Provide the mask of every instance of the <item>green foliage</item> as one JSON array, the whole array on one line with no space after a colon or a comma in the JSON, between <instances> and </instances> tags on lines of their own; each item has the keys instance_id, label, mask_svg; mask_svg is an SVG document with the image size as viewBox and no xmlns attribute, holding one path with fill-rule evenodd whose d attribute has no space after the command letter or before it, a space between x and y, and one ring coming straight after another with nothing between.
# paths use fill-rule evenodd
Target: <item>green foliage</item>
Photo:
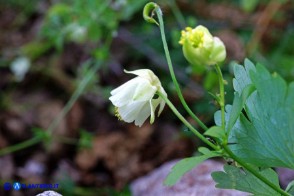
<instances>
[{"instance_id":1,"label":"green foliage","mask_svg":"<svg viewBox=\"0 0 294 196\"><path fill-rule=\"evenodd\" d=\"M64 43L70 41L78 43L83 43L86 41L96 42L105 39L110 35L114 34L118 27L119 21L124 20L128 20L138 9L142 7L146 0L140 1L129 0L124 2L122 1L98 0L89 1L75 0L68 0L70 1L55 4L49 9L40 33L41 37L46 39L54 44L57 49L61 50Z\"/></svg>"},{"instance_id":2,"label":"green foliage","mask_svg":"<svg viewBox=\"0 0 294 196\"><path fill-rule=\"evenodd\" d=\"M277 44L272 47L272 50L269 54L265 54L266 57L269 63L272 63L272 69L276 70L285 78L290 81L293 79L294 67L294 63L293 59L294 53L293 47L292 47L294 43L294 29L290 27L285 30L283 35L279 36L279 40ZM275 34L280 34L280 32L276 32Z\"/></svg>"},{"instance_id":3,"label":"green foliage","mask_svg":"<svg viewBox=\"0 0 294 196\"><path fill-rule=\"evenodd\" d=\"M100 0L92 1L87 1L73 0L67 3L60 3L56 4L50 8L46 16L46 18L41 31L41 37L43 37L54 44L57 49L62 49L63 43L67 41L71 41L79 43L86 41L86 40L97 41L102 38L109 33L108 30L112 31L116 29L118 22L115 11L110 7L110 1L104 1Z\"/></svg>"},{"instance_id":4,"label":"green foliage","mask_svg":"<svg viewBox=\"0 0 294 196\"><path fill-rule=\"evenodd\" d=\"M194 157L184 158L174 165L171 171L166 178L164 182L165 185L171 186L177 183L178 180L185 174L191 170L204 161L210 158L214 157L219 156L219 154L211 151L206 148L199 148L199 153L200 151L203 155L198 156Z\"/></svg>"},{"instance_id":5,"label":"green foliage","mask_svg":"<svg viewBox=\"0 0 294 196\"><path fill-rule=\"evenodd\" d=\"M99 78L97 74L93 74L93 67L98 70L102 67L101 66L99 62L95 62L90 60L88 60L81 65L77 71L77 77L75 82L76 84L76 86L78 86L83 83L85 83L82 81L86 80L87 84L83 87L83 93L85 93L94 92L98 90L98 86L97 85L99 81Z\"/></svg>"},{"instance_id":6,"label":"green foliage","mask_svg":"<svg viewBox=\"0 0 294 196\"><path fill-rule=\"evenodd\" d=\"M45 130L44 129L35 127L36 128L32 128L32 131L35 137L38 138L42 139L46 144L48 144L52 138L51 137L50 133L49 133Z\"/></svg>"},{"instance_id":7,"label":"green foliage","mask_svg":"<svg viewBox=\"0 0 294 196\"><path fill-rule=\"evenodd\" d=\"M30 0L29 3L27 1L15 0L8 0L10 1L4 0L0 0L0 3L1 7L6 7L6 6L11 8L15 8L21 10L25 15L29 15L33 13L35 10L37 6L37 4L39 0Z\"/></svg>"},{"instance_id":8,"label":"green foliage","mask_svg":"<svg viewBox=\"0 0 294 196\"><path fill-rule=\"evenodd\" d=\"M259 0L241 0L241 6L245 11L250 12L254 10L258 4L259 2Z\"/></svg>"},{"instance_id":9,"label":"green foliage","mask_svg":"<svg viewBox=\"0 0 294 196\"><path fill-rule=\"evenodd\" d=\"M84 130L81 130L80 133L80 138L78 144L79 148L90 148L92 147L92 143L93 135L90 133Z\"/></svg>"},{"instance_id":10,"label":"green foliage","mask_svg":"<svg viewBox=\"0 0 294 196\"><path fill-rule=\"evenodd\" d=\"M206 90L209 91L212 89L213 89L213 87L217 86L218 82L218 77L216 73L211 71L209 72L207 72L206 76L205 76L203 85Z\"/></svg>"},{"instance_id":11,"label":"green foliage","mask_svg":"<svg viewBox=\"0 0 294 196\"><path fill-rule=\"evenodd\" d=\"M234 145L230 145L230 149L239 157L254 165L264 167L281 167L294 168L294 134L293 130L294 124L294 83L287 85L285 81L277 74L275 73L271 75L263 66L259 64L255 67L249 60L245 60L245 68L240 65L235 65L234 74L235 72L234 87L235 91L241 94L246 90L248 85L254 85L256 89L247 100L244 107L246 113L241 113L240 117L234 125L230 133L229 143L234 143ZM227 114L227 128L229 123L231 118L235 118L232 111L231 107L227 107L227 113L231 113L231 116ZM216 124L220 126L220 113L218 112L215 116Z\"/></svg>"},{"instance_id":12,"label":"green foliage","mask_svg":"<svg viewBox=\"0 0 294 196\"><path fill-rule=\"evenodd\" d=\"M294 195L294 180L292 181L288 184L288 185L286 189L286 191L292 195Z\"/></svg>"},{"instance_id":13,"label":"green foliage","mask_svg":"<svg viewBox=\"0 0 294 196\"><path fill-rule=\"evenodd\" d=\"M236 121L240 115L241 112L248 97L255 91L255 86L252 84L248 84L243 90L240 96L238 92L235 92L235 96L234 99L230 113L230 117L226 127L226 130L230 131L234 125Z\"/></svg>"},{"instance_id":14,"label":"green foliage","mask_svg":"<svg viewBox=\"0 0 294 196\"><path fill-rule=\"evenodd\" d=\"M59 176L57 180L58 180L60 188L61 188L60 190L63 195L74 195L75 186L75 182L73 180L69 175L67 172L63 171L62 173L63 174Z\"/></svg>"},{"instance_id":15,"label":"green foliage","mask_svg":"<svg viewBox=\"0 0 294 196\"><path fill-rule=\"evenodd\" d=\"M205 135L210 136L217 140L222 141L225 137L225 133L223 129L221 128L223 127L217 126L212 126L214 127L210 127L204 134Z\"/></svg>"},{"instance_id":16,"label":"green foliage","mask_svg":"<svg viewBox=\"0 0 294 196\"><path fill-rule=\"evenodd\" d=\"M254 195L262 196L266 196L279 195L279 193L278 193L272 189L267 185L252 174L249 172L240 168L234 166L226 165L224 167L224 172L222 171L214 172L213 171L212 176L214 180L217 184L216 187L218 188L229 189L235 189L237 190L246 192L251 193ZM279 187L279 183L278 176L275 172L275 171L271 169L267 169L261 170L256 169L259 173L268 179L274 184L278 187Z\"/></svg>"},{"instance_id":17,"label":"green foliage","mask_svg":"<svg viewBox=\"0 0 294 196\"><path fill-rule=\"evenodd\" d=\"M52 43L49 42L33 41L22 46L21 49L22 54L23 54L28 57L32 60L34 60L45 53L52 47Z\"/></svg>"}]
</instances>

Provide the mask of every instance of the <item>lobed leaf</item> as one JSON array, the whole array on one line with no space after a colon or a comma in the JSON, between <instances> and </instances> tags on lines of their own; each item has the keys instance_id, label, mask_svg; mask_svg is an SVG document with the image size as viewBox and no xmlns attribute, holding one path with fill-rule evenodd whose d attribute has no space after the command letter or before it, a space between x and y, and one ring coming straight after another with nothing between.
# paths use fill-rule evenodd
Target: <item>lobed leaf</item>
<instances>
[{"instance_id":1,"label":"lobed leaf","mask_svg":"<svg viewBox=\"0 0 294 196\"><path fill-rule=\"evenodd\" d=\"M277 195L275 196L281 195L266 184L262 181L246 170L233 166L229 165L225 165L224 168L224 172L222 171L213 172L212 177L217 184L216 185L217 188L228 189L234 189L245 192L252 193L253 195L264 196L270 196ZM278 175L277 175L275 171L271 169L267 169L259 171L260 170L256 169L259 173L269 180L278 187L279 187Z\"/></svg>"},{"instance_id":2,"label":"lobed leaf","mask_svg":"<svg viewBox=\"0 0 294 196\"><path fill-rule=\"evenodd\" d=\"M231 129L229 137L229 143L235 143L234 145L230 145L230 149L239 157L254 165L264 167L285 167L294 169L294 85L294 81L288 85L278 74L271 74L261 65L254 66L249 60L245 60L245 68L240 65L235 65L234 70L235 78L233 82L235 91L240 95L245 94L244 99L239 96L235 96L233 106L226 106L226 113L227 128ZM220 116L218 111L215 115L215 123L220 126ZM247 86L252 86L256 87L256 91L252 92L252 88ZM245 110L244 114L240 111L240 107ZM236 121L236 116L238 117Z\"/></svg>"}]
</instances>

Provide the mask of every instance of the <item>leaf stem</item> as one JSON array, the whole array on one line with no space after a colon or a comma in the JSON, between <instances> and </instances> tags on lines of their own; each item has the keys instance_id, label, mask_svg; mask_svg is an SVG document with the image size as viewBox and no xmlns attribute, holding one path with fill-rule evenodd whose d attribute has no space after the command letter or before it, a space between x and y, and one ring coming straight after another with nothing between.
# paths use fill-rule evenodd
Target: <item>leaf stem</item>
<instances>
[{"instance_id":1,"label":"leaf stem","mask_svg":"<svg viewBox=\"0 0 294 196\"><path fill-rule=\"evenodd\" d=\"M220 97L220 99L218 100L221 110L221 122L223 130L225 130L225 100L224 85L224 81L222 73L220 68L218 64L215 65L216 70L219 80Z\"/></svg>"},{"instance_id":2,"label":"leaf stem","mask_svg":"<svg viewBox=\"0 0 294 196\"><path fill-rule=\"evenodd\" d=\"M259 173L253 168L238 157L229 149L227 145L223 145L225 146L222 146L226 153L239 164L244 168L247 170L263 182L280 194L286 196L292 196L280 188L278 187L266 178Z\"/></svg>"},{"instance_id":3,"label":"leaf stem","mask_svg":"<svg viewBox=\"0 0 294 196\"><path fill-rule=\"evenodd\" d=\"M201 134L185 119L179 112L175 107L165 95L158 91L157 92L157 93L167 104L174 113L183 123L185 125L200 139L209 146L215 150L219 150L220 148L214 144L210 142L210 141Z\"/></svg>"},{"instance_id":4,"label":"leaf stem","mask_svg":"<svg viewBox=\"0 0 294 196\"><path fill-rule=\"evenodd\" d=\"M177 80L174 72L172 63L168 48L168 47L165 35L163 18L162 15L162 11L161 11L159 6L155 6L155 11L159 20L159 26L161 34L162 40L166 58L168 65L171 77L176 89L176 91L178 95L181 102L185 109L192 118L198 123L200 127L206 131L208 129L206 125L194 114L187 104L180 89L180 87Z\"/></svg>"}]
</instances>

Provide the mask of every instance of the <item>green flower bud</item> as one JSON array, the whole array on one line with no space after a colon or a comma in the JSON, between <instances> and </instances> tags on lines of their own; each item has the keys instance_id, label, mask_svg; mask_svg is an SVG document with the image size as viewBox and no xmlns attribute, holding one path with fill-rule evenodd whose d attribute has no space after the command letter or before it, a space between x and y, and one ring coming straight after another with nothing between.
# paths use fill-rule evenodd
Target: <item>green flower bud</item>
<instances>
[{"instance_id":1,"label":"green flower bud","mask_svg":"<svg viewBox=\"0 0 294 196\"><path fill-rule=\"evenodd\" d=\"M188 27L181 32L181 38L179 42L183 47L183 52L185 57L193 66L193 70L197 72L202 72L205 68L205 66L213 65L218 63L224 61L226 57L226 52L225 47L222 41L218 38L212 36L206 27L200 25L195 28Z\"/></svg>"}]
</instances>

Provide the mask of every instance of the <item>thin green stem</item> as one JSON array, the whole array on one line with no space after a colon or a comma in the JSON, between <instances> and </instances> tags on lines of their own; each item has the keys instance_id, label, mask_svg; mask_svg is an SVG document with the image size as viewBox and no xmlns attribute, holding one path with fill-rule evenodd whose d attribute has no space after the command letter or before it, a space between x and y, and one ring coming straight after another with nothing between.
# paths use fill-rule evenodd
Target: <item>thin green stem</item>
<instances>
[{"instance_id":1,"label":"thin green stem","mask_svg":"<svg viewBox=\"0 0 294 196\"><path fill-rule=\"evenodd\" d=\"M167 104L174 113L183 123L184 124L200 139L209 146L215 150L219 150L219 147L212 143L206 138L201 134L186 120L178 111L175 107L165 95L158 91L157 93Z\"/></svg>"},{"instance_id":2,"label":"thin green stem","mask_svg":"<svg viewBox=\"0 0 294 196\"><path fill-rule=\"evenodd\" d=\"M32 138L23 142L7 147L1 150L0 151L0 156L3 156L7 154L12 153L17 151L34 145L42 141L43 139L43 138L39 136L36 136Z\"/></svg>"},{"instance_id":3,"label":"thin green stem","mask_svg":"<svg viewBox=\"0 0 294 196\"><path fill-rule=\"evenodd\" d=\"M100 61L96 63L95 64L92 68L88 70L83 79L76 90L75 91L63 109L54 120L50 125L47 130L50 133L58 126L61 121L67 114L72 107L73 105L84 91L86 86L96 73L100 67L101 65L101 61ZM105 41L104 47L107 49L109 48L112 42L112 36L108 36L106 40ZM102 61L104 60L106 59L102 59Z\"/></svg>"},{"instance_id":4,"label":"thin green stem","mask_svg":"<svg viewBox=\"0 0 294 196\"><path fill-rule=\"evenodd\" d=\"M224 145L223 148L228 155L244 168L247 170L263 182L280 194L286 196L292 196L280 188L278 187L266 178L259 173L253 168L242 160L235 155L228 147L229 146Z\"/></svg>"},{"instance_id":5,"label":"thin green stem","mask_svg":"<svg viewBox=\"0 0 294 196\"><path fill-rule=\"evenodd\" d=\"M63 118L65 117L72 107L77 100L84 91L85 88L88 83L92 78L100 66L100 63L96 63L92 69L88 70L88 71L85 77L81 82L78 87L73 94L70 99L67 103L63 109L53 121L47 129L48 133L52 134L53 130L57 127Z\"/></svg>"},{"instance_id":6,"label":"thin green stem","mask_svg":"<svg viewBox=\"0 0 294 196\"><path fill-rule=\"evenodd\" d=\"M224 81L222 73L220 68L218 64L215 65L216 70L219 80L220 96L219 103L221 110L221 122L223 130L225 130L225 96L224 85Z\"/></svg>"},{"instance_id":7,"label":"thin green stem","mask_svg":"<svg viewBox=\"0 0 294 196\"><path fill-rule=\"evenodd\" d=\"M155 9L157 16L159 20L159 26L161 34L162 40L168 66L170 71L171 77L175 86L176 90L177 93L181 102L188 113L199 125L200 127L206 131L208 129L206 125L194 114L187 104L180 89L179 83L178 83L174 72L172 63L167 44L165 35L163 18L162 17L162 13L159 7L156 7Z\"/></svg>"},{"instance_id":8,"label":"thin green stem","mask_svg":"<svg viewBox=\"0 0 294 196\"><path fill-rule=\"evenodd\" d=\"M60 122L66 115L83 92L86 86L98 69L101 63L97 63L92 69L88 71L85 77L81 82L80 84L63 109L57 116L50 125L47 130L47 134L48 133L50 137L54 129L58 126ZM8 147L1 150L0 151L0 156L17 151L31 146L37 143L42 141L44 139L41 137L37 136L30 139L20 143Z\"/></svg>"},{"instance_id":9,"label":"thin green stem","mask_svg":"<svg viewBox=\"0 0 294 196\"><path fill-rule=\"evenodd\" d=\"M49 126L47 130L48 135L47 136L51 137L53 130L58 126L60 122L66 115L80 96L84 91L86 86L100 67L102 61L106 59L100 59L101 61L97 62L92 68L88 70L83 79L63 109L57 116ZM23 142L8 147L0 150L0 156L14 152L31 146L44 140L44 138L39 136L36 136L32 138ZM112 42L112 35L109 35L106 39L104 46L107 50L109 48ZM68 140L64 140L61 142L73 143L73 141L68 141L71 139L66 139ZM108 3L110 2L109 0Z\"/></svg>"}]
</instances>

